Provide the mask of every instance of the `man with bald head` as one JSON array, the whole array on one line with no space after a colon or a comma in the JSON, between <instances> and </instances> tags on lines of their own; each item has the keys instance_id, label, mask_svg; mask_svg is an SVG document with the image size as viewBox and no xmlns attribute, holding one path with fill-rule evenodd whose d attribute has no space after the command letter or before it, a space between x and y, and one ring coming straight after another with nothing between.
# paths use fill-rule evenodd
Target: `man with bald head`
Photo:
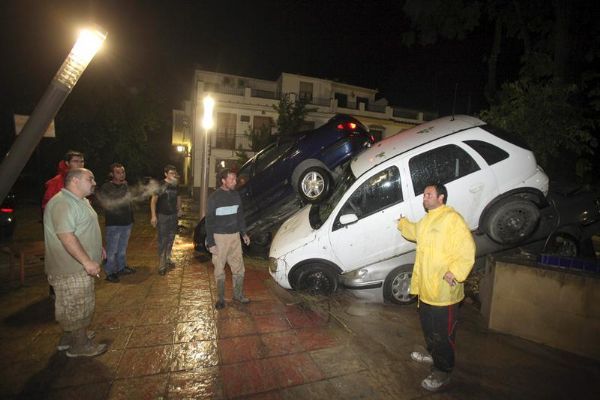
<instances>
[{"instance_id":1,"label":"man with bald head","mask_svg":"<svg viewBox=\"0 0 600 400\"><path fill-rule=\"evenodd\" d=\"M70 170L65 177L65 187L48 202L44 210L45 269L50 285L55 289L55 316L63 331L58 347L59 350L67 350L67 357L91 357L104 353L107 348L107 344L97 344L92 341L93 333L86 331L91 322L95 306L94 277L98 277L101 270L100 265L102 258L102 239L97 215L86 197L93 193L96 183L92 172L84 168L76 168Z\"/></svg>"}]
</instances>

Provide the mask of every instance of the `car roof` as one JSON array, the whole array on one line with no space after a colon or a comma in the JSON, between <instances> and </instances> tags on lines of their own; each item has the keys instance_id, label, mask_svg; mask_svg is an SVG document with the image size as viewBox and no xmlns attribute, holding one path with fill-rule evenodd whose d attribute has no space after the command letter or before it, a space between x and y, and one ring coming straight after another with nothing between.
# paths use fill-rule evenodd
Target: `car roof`
<instances>
[{"instance_id":1,"label":"car roof","mask_svg":"<svg viewBox=\"0 0 600 400\"><path fill-rule=\"evenodd\" d=\"M483 121L474 117L463 115L445 117L423 123L407 130L402 131L375 144L371 147L352 160L351 166L353 174L357 177L361 175L373 167L398 155L440 138L468 129L487 124Z\"/></svg>"}]
</instances>

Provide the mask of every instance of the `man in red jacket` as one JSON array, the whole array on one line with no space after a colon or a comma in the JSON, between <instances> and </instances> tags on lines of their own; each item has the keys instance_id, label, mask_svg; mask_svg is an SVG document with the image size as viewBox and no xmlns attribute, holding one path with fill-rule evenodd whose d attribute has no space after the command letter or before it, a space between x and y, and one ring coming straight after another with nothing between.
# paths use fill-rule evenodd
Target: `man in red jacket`
<instances>
[{"instance_id":1,"label":"man in red jacket","mask_svg":"<svg viewBox=\"0 0 600 400\"><path fill-rule=\"evenodd\" d=\"M68 171L71 169L84 167L84 156L81 152L70 150L65 155L64 159L59 162L57 169L57 175L45 183L45 192L42 201L41 207L43 212L48 201L64 187L64 179Z\"/></svg>"}]
</instances>

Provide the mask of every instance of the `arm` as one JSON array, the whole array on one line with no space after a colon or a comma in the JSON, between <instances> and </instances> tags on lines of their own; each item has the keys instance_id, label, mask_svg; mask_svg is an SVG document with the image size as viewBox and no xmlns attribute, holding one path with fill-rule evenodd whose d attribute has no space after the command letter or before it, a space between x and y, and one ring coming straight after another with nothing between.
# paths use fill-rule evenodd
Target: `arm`
<instances>
[{"instance_id":1,"label":"arm","mask_svg":"<svg viewBox=\"0 0 600 400\"><path fill-rule=\"evenodd\" d=\"M152 195L150 203L151 219L151 223L153 227L156 227L157 221L156 210L156 206L158 198L158 196L156 195Z\"/></svg>"},{"instance_id":2,"label":"arm","mask_svg":"<svg viewBox=\"0 0 600 400\"><path fill-rule=\"evenodd\" d=\"M406 217L401 217L398 222L397 228L401 233L404 238L410 241L415 242L417 238L416 235L416 228L417 224L409 221Z\"/></svg>"},{"instance_id":3,"label":"arm","mask_svg":"<svg viewBox=\"0 0 600 400\"><path fill-rule=\"evenodd\" d=\"M215 209L214 198L215 194L213 193L207 200L206 214L205 217L206 239L206 246L211 253L216 254L216 245L214 240L214 236L215 214Z\"/></svg>"},{"instance_id":4,"label":"arm","mask_svg":"<svg viewBox=\"0 0 600 400\"><path fill-rule=\"evenodd\" d=\"M244 242L247 246L250 244L250 237L246 234L245 213L244 215L241 199L238 194L239 205L237 213L237 218L238 226Z\"/></svg>"},{"instance_id":5,"label":"arm","mask_svg":"<svg viewBox=\"0 0 600 400\"><path fill-rule=\"evenodd\" d=\"M451 246L450 251L453 256L449 266L448 271L443 278L452 286L457 282L464 282L468 276L474 264L475 258L475 244L471 233L463 218L457 214L452 224L452 228L450 232L451 237L449 241Z\"/></svg>"},{"instance_id":6,"label":"arm","mask_svg":"<svg viewBox=\"0 0 600 400\"><path fill-rule=\"evenodd\" d=\"M89 275L97 276L100 271L100 267L99 263L95 261L90 258L73 232L67 232L65 233L57 233L58 238L67 252L81 264Z\"/></svg>"}]
</instances>

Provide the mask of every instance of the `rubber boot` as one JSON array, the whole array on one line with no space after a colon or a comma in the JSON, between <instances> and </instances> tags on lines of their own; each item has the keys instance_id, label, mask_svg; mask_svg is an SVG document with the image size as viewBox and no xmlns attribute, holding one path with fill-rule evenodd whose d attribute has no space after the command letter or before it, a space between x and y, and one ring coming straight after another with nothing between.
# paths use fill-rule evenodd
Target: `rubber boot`
<instances>
[{"instance_id":1,"label":"rubber boot","mask_svg":"<svg viewBox=\"0 0 600 400\"><path fill-rule=\"evenodd\" d=\"M90 340L87 333L86 328L82 328L72 332L72 343L71 347L67 350L66 355L71 358L80 357L93 357L99 355L103 353L107 350L107 344L97 344Z\"/></svg>"},{"instance_id":2,"label":"rubber boot","mask_svg":"<svg viewBox=\"0 0 600 400\"><path fill-rule=\"evenodd\" d=\"M245 275L235 275L234 277L233 275L234 296L234 300L239 302L243 304L246 304L250 302L250 301L251 300L244 296L243 292L244 276Z\"/></svg>"},{"instance_id":3,"label":"rubber boot","mask_svg":"<svg viewBox=\"0 0 600 400\"><path fill-rule=\"evenodd\" d=\"M218 309L223 309L225 306L225 302L224 298L225 292L225 281L224 279L220 279L216 281L217 285L217 301L215 304L215 308Z\"/></svg>"}]
</instances>

